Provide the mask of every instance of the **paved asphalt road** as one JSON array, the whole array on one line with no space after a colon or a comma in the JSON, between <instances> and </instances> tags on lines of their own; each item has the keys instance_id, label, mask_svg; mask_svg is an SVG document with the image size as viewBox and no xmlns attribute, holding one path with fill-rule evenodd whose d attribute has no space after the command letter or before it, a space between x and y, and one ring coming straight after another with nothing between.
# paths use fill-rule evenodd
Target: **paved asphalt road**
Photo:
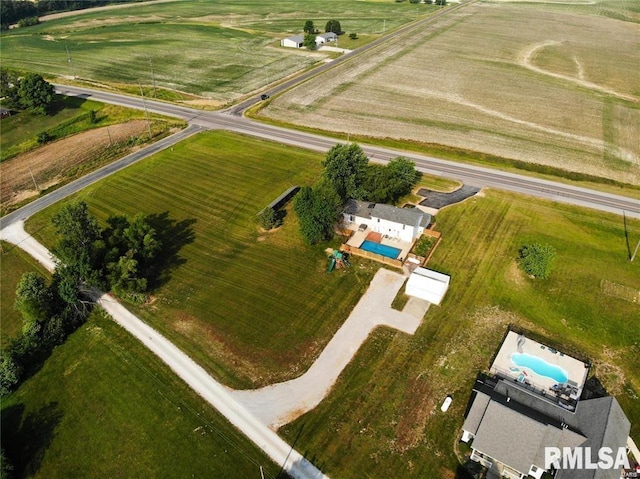
<instances>
[{"instance_id":1,"label":"paved asphalt road","mask_svg":"<svg viewBox=\"0 0 640 479\"><path fill-rule=\"evenodd\" d=\"M420 171L461 181L466 184L481 187L490 187L529 195L540 198L587 207L603 211L626 215L640 219L640 200L516 174L467 164L463 164L414 153L362 144L363 149L372 161L382 163L401 155L413 160ZM61 94L91 98L95 100L140 109L146 108L150 111L183 119L192 125L207 129L224 129L304 148L324 153L337 143L336 139L264 124L245 118L219 112L210 112L148 100L144 101L140 98L68 86L57 86L56 91Z\"/></svg>"}]
</instances>

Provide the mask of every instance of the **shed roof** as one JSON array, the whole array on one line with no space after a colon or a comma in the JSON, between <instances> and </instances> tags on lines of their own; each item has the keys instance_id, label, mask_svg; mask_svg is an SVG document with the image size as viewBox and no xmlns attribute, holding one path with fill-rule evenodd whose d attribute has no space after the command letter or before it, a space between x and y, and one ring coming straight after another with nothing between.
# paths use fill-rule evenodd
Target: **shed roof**
<instances>
[{"instance_id":1,"label":"shed roof","mask_svg":"<svg viewBox=\"0 0 640 479\"><path fill-rule=\"evenodd\" d=\"M405 291L407 295L418 297L434 304L440 304L448 288L450 280L450 276L424 268L419 267L414 270L408 280Z\"/></svg>"},{"instance_id":2,"label":"shed roof","mask_svg":"<svg viewBox=\"0 0 640 479\"><path fill-rule=\"evenodd\" d=\"M297 34L286 38L286 40L290 40L297 43L303 43L304 41L304 37L301 35Z\"/></svg>"}]
</instances>

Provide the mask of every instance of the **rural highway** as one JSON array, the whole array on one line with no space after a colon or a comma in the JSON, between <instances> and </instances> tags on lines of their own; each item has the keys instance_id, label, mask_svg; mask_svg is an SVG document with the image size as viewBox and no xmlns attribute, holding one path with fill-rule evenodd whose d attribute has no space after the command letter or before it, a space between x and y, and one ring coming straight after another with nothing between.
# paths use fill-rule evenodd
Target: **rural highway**
<instances>
[{"instance_id":1,"label":"rural highway","mask_svg":"<svg viewBox=\"0 0 640 479\"><path fill-rule=\"evenodd\" d=\"M362 144L360 145L372 162L384 163L398 156L403 156L414 161L418 169L423 172L456 180L482 188L487 187L524 194L544 199L577 205L640 219L640 200L560 183L473 165L453 162L415 153ZM223 112L211 112L134 97L76 87L57 85L55 90L61 94L92 99L98 101L139 109L147 108L147 111L183 119L194 128L207 129L223 129L324 153L340 140L313 134L260 123L250 119Z\"/></svg>"}]
</instances>

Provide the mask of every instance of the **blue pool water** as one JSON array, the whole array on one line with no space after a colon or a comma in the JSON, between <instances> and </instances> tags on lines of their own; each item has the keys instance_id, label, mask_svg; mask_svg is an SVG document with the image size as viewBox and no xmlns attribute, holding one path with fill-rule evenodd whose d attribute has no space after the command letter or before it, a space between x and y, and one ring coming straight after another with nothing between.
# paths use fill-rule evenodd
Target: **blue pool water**
<instances>
[{"instance_id":1,"label":"blue pool water","mask_svg":"<svg viewBox=\"0 0 640 479\"><path fill-rule=\"evenodd\" d=\"M518 366L529 369L536 374L550 378L554 380L558 383L565 383L568 379L568 375L566 371L558 366L551 364L536 356L522 353L513 353L511 356L511 361Z\"/></svg>"},{"instance_id":2,"label":"blue pool water","mask_svg":"<svg viewBox=\"0 0 640 479\"><path fill-rule=\"evenodd\" d=\"M385 256L396 260L402 250L400 249L366 240L360 245L360 249L367 251Z\"/></svg>"}]
</instances>

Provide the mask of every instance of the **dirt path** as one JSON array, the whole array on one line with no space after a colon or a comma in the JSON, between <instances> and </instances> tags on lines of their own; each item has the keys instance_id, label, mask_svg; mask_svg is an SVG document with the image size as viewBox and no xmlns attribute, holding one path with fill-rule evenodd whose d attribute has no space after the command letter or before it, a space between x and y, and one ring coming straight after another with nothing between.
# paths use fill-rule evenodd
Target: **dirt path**
<instances>
[{"instance_id":1,"label":"dirt path","mask_svg":"<svg viewBox=\"0 0 640 479\"><path fill-rule=\"evenodd\" d=\"M389 326L409 334L414 334L427 310L429 303L412 301L404 311L411 310L413 314L397 311L391 308L391 303L406 280L406 276L381 268L374 277L369 287L343 325L337 332L307 372L296 379L254 390L232 391L232 396L255 416L275 430L316 407L330 391L341 373L373 330L379 326Z\"/></svg>"},{"instance_id":2,"label":"dirt path","mask_svg":"<svg viewBox=\"0 0 640 479\"><path fill-rule=\"evenodd\" d=\"M533 65L532 60L539 51L550 46L560 45L561 42L550 40L545 42L529 46L528 48L521 52L518 63L528 69L538 73L565 80L587 88L599 91L619 98L637 103L640 102L639 98L621 93L594 83L584 80L583 76L582 66L574 56L574 60L578 68L578 78L548 71Z\"/></svg>"},{"instance_id":3,"label":"dirt path","mask_svg":"<svg viewBox=\"0 0 640 479\"><path fill-rule=\"evenodd\" d=\"M156 4L175 2L180 0L153 0L142 3L137 2L118 5L109 5L101 7L90 8L86 9L63 12L46 15L39 17L40 22L51 20L89 13L120 9L144 5L144 6Z\"/></svg>"},{"instance_id":4,"label":"dirt path","mask_svg":"<svg viewBox=\"0 0 640 479\"><path fill-rule=\"evenodd\" d=\"M64 174L70 169L81 165L97 157L112 144L122 143L133 137L145 134L148 125L142 120L133 120L125 123L89 130L40 147L35 150L0 163L0 201L5 205L10 205L35 195L39 193L38 189L49 187L61 181Z\"/></svg>"}]
</instances>

